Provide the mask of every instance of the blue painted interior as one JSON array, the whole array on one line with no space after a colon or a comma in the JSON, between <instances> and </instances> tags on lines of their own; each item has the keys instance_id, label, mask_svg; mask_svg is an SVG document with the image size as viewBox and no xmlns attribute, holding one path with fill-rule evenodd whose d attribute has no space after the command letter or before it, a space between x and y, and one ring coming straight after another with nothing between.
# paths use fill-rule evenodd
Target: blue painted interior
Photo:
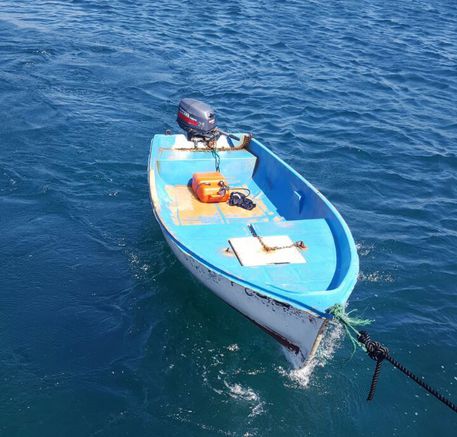
<instances>
[{"instance_id":1,"label":"blue painted interior","mask_svg":"<svg viewBox=\"0 0 457 437\"><path fill-rule=\"evenodd\" d=\"M171 150L177 136L156 135L152 141L149 168L155 175L155 188L159 205L155 205L158 218L164 230L180 247L207 267L229 278L267 295L299 307L310 308L320 313L336 303L345 303L355 284L358 272L358 258L353 239L347 225L336 210L313 186L259 142L253 139L247 150L220 152L221 162L221 172L232 186L242 184L250 188L253 197L261 200L267 212L254 218L227 216L215 203L214 213L196 218L194 223L176 221L178 205L173 205L167 187L187 184L194 172L215 171L214 158L210 152L192 152ZM228 239L236 237L250 236L249 224L253 225L259 236L287 235L294 241L302 239L308 248L303 254L306 264L288 264L247 267L241 265L236 257L227 255L223 250L229 246Z\"/></svg>"},{"instance_id":2,"label":"blue painted interior","mask_svg":"<svg viewBox=\"0 0 457 437\"><path fill-rule=\"evenodd\" d=\"M193 173L197 171L202 172L211 172L215 171L215 162L211 152L195 152L177 151L162 149L159 153L157 161L157 168L161 177L166 184L187 184ZM222 174L230 176L232 183L247 183L252 179L256 158L252 154L245 150L241 150L236 152L220 152L220 170Z\"/></svg>"}]
</instances>

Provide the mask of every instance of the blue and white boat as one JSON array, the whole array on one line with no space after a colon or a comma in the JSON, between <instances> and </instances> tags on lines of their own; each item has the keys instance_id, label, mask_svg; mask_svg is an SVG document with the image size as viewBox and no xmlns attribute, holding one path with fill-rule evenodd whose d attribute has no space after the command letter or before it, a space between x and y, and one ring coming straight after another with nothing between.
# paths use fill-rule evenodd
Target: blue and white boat
<instances>
[{"instance_id":1,"label":"blue and white boat","mask_svg":"<svg viewBox=\"0 0 457 437\"><path fill-rule=\"evenodd\" d=\"M332 316L326 311L334 305L346 303L356 283L359 267L358 257L354 241L348 226L333 205L303 177L257 140L253 139L244 147L246 134L238 134L238 142L226 134L213 137L210 149L203 137L200 142L189 135L158 134L152 139L148 167L150 194L154 214L169 245L176 256L188 270L215 294L267 332L296 355L301 365L314 355ZM220 172L231 187L247 188L256 207L249 210L223 203L202 203L195 195L190 184L192 175L197 172L214 172L218 160ZM293 244L301 240L305 245Z\"/></svg>"}]
</instances>

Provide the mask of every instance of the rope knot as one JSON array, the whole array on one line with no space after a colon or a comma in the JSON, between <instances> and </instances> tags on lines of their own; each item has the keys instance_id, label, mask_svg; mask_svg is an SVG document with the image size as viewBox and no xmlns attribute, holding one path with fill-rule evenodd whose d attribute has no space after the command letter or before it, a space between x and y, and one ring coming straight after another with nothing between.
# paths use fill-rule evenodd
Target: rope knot
<instances>
[{"instance_id":1,"label":"rope knot","mask_svg":"<svg viewBox=\"0 0 457 437\"><path fill-rule=\"evenodd\" d=\"M378 362L382 361L388 356L389 352L388 348L376 341L372 341L370 337L366 331L360 331L360 334L358 335L358 339L365 347L370 358Z\"/></svg>"},{"instance_id":2,"label":"rope knot","mask_svg":"<svg viewBox=\"0 0 457 437\"><path fill-rule=\"evenodd\" d=\"M327 311L331 314L339 321L343 324L347 331L351 340L355 341L350 330L357 335L357 341L364 346L370 358L376 361L374 373L372 379L371 385L367 400L372 400L374 396L376 387L378 382L383 361L387 360L395 367L454 411L457 412L457 405L445 397L435 389L430 386L424 381L405 367L391 356L387 347L376 341L372 341L368 333L362 330L358 331L353 325L364 326L370 322L358 319L356 319L354 324L354 318L349 317L343 306L338 304L332 307Z\"/></svg>"}]
</instances>

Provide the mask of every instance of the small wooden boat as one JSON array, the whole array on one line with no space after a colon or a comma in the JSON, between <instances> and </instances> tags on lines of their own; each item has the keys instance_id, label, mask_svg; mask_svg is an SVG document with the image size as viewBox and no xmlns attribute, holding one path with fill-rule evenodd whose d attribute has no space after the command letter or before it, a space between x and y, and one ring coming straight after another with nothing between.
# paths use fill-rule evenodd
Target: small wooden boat
<instances>
[{"instance_id":1,"label":"small wooden boat","mask_svg":"<svg viewBox=\"0 0 457 437\"><path fill-rule=\"evenodd\" d=\"M295 354L302 365L316 352L331 315L326 311L335 304L345 304L357 280L359 264L354 240L345 222L332 204L305 179L258 141L254 138L244 147L247 136L239 133L239 142L223 134L213 138L210 149L207 143L190 140L184 135L158 134L152 139L148 168L150 195L154 214L169 245L182 264L197 278L218 296L271 335ZM218 159L220 171L231 190L249 189L251 200L257 205L251 210L226 203L203 203L197 197L190 183L194 173L214 172Z\"/></svg>"}]
</instances>

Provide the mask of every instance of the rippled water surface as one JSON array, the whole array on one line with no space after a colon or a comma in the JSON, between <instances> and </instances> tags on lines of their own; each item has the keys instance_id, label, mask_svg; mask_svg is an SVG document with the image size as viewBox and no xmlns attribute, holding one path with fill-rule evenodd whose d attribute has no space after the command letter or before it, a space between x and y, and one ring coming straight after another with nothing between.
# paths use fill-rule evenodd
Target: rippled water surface
<instances>
[{"instance_id":1,"label":"rippled water surface","mask_svg":"<svg viewBox=\"0 0 457 437\"><path fill-rule=\"evenodd\" d=\"M374 402L365 402L373 364L362 352L351 357L351 346L337 330L329 337L314 371L293 371L276 343L194 281L169 251L150 212L146 175L148 144L153 134L175 126L176 104L183 95L204 99L216 107L222 128L250 131L315 184L339 208L354 233L361 260L361 275L349 304L374 322L369 332L389 346L393 354L456 402L457 395L457 10L453 1L225 1L152 2L140 1L0 1L0 436L104 436L203 435L254 436L337 435L348 436L385 435L406 436L453 435L457 424L455 416L386 363Z\"/></svg>"}]
</instances>

